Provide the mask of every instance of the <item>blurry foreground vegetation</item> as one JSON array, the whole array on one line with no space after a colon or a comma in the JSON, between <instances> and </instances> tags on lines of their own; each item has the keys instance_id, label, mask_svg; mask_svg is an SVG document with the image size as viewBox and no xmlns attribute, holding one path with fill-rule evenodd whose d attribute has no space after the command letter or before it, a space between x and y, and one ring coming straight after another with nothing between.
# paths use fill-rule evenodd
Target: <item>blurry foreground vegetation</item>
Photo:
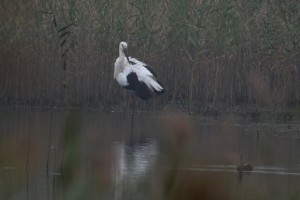
<instances>
[{"instance_id":1,"label":"blurry foreground vegetation","mask_svg":"<svg viewBox=\"0 0 300 200\"><path fill-rule=\"evenodd\" d=\"M121 40L128 41L130 54L150 64L166 87L167 93L159 98L152 99L151 105L158 106L167 104L187 107L191 109L205 109L209 104L218 107L239 105L243 104L265 106L269 108L300 105L300 3L296 0L283 1L275 0L238 1L232 0L222 1L218 0L190 1L183 0L169 1L155 0L149 1L141 0L113 0L109 1L87 0L59 0L41 1L1 0L0 5L0 104L5 105L48 106L73 106L102 107L118 105L129 97L113 80L113 64L118 54L118 45Z\"/></svg>"}]
</instances>

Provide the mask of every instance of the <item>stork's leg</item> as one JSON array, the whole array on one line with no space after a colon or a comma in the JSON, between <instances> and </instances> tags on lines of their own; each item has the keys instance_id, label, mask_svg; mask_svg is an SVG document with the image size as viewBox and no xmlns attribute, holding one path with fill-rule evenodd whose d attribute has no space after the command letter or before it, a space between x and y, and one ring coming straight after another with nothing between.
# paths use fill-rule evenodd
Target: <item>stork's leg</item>
<instances>
[{"instance_id":1,"label":"stork's leg","mask_svg":"<svg viewBox=\"0 0 300 200\"><path fill-rule=\"evenodd\" d=\"M132 108L131 123L131 140L132 142L133 134L134 124L134 120L135 106L135 98L132 94L131 97Z\"/></svg>"},{"instance_id":2,"label":"stork's leg","mask_svg":"<svg viewBox=\"0 0 300 200\"><path fill-rule=\"evenodd\" d=\"M126 107L124 105L123 110L123 120L125 120L126 116Z\"/></svg>"},{"instance_id":3,"label":"stork's leg","mask_svg":"<svg viewBox=\"0 0 300 200\"><path fill-rule=\"evenodd\" d=\"M131 99L132 97L132 119L134 117L135 109L135 98L132 94Z\"/></svg>"}]
</instances>

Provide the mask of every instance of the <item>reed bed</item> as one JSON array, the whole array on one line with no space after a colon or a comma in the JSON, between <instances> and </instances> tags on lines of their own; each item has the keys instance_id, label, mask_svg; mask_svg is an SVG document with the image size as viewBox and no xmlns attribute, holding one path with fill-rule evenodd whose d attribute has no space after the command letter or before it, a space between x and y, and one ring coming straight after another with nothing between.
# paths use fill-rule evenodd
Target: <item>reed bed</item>
<instances>
[{"instance_id":1,"label":"reed bed","mask_svg":"<svg viewBox=\"0 0 300 200\"><path fill-rule=\"evenodd\" d=\"M118 55L118 43L123 40L128 42L130 54L151 64L166 87L166 94L147 103L139 102L139 106L158 108L168 105L192 109L204 110L212 106L219 109L244 105L255 105L269 108L299 106L300 98L300 5L297 0L285 1L239 1L201 0L187 1L183 0L169 1L155 0L151 1L123 0L100 1L92 0L81 1L77 0L28 1L14 0L0 2L0 104L5 105L106 107L120 105L129 101L129 96L112 78L114 61Z\"/></svg>"}]
</instances>

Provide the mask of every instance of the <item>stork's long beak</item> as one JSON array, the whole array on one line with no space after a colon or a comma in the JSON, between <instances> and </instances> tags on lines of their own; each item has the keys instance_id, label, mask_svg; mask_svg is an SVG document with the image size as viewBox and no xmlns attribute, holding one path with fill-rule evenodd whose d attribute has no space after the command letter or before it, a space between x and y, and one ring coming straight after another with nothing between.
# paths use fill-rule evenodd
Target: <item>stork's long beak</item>
<instances>
[{"instance_id":1,"label":"stork's long beak","mask_svg":"<svg viewBox=\"0 0 300 200\"><path fill-rule=\"evenodd\" d=\"M125 47L124 52L125 56L127 59L128 63L130 63L127 50Z\"/></svg>"}]
</instances>

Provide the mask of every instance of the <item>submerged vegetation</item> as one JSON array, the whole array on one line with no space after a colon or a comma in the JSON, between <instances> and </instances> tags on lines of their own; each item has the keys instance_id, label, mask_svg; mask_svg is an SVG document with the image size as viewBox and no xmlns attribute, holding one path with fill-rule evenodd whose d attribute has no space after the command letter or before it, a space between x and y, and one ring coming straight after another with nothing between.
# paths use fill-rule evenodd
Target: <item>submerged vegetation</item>
<instances>
[{"instance_id":1,"label":"submerged vegetation","mask_svg":"<svg viewBox=\"0 0 300 200\"><path fill-rule=\"evenodd\" d=\"M219 107L247 104L272 108L277 107L298 106L300 101L300 5L297 0L285 1L274 1L258 0L254 1L184 0L169 1L155 0L151 1L123 0L100 1L90 0L83 1L75 0L28 1L14 0L0 2L0 101L1 105L56 106L68 106L104 107L118 105L124 101L129 101L129 96L119 88L113 79L113 63L118 54L117 46L121 40L128 41L130 54L151 64L164 84L167 92L164 96L152 100L151 106L157 107L168 104L203 110L210 106Z\"/></svg>"}]
</instances>

